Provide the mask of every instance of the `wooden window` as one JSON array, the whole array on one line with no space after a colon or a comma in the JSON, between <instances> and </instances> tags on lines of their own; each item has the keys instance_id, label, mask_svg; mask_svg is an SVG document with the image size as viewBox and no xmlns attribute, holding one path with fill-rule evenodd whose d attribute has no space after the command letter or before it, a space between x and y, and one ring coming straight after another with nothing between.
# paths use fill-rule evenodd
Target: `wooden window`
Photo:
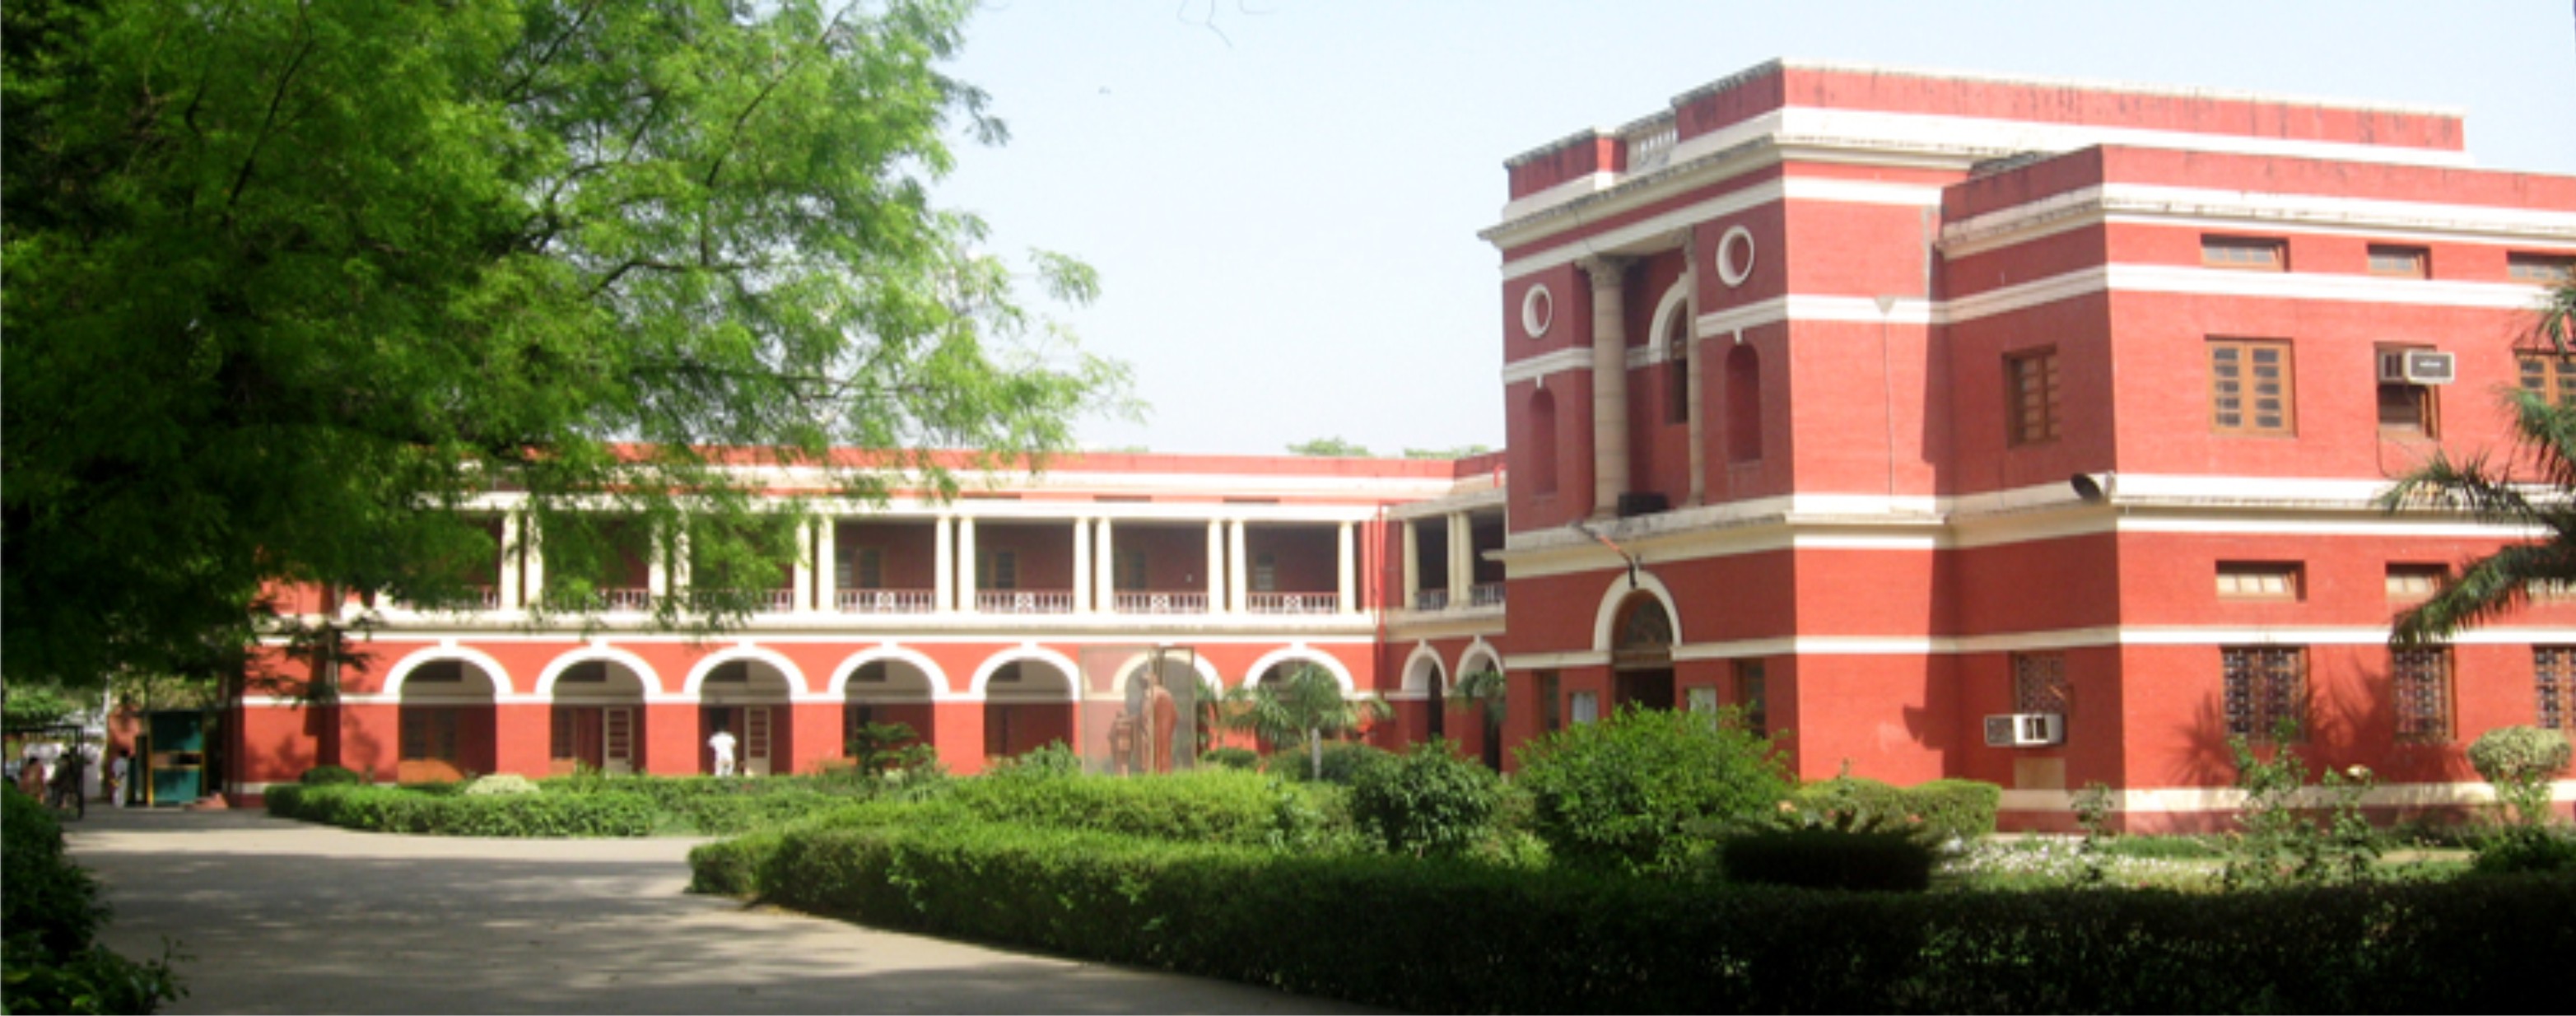
<instances>
[{"instance_id":1,"label":"wooden window","mask_svg":"<svg viewBox=\"0 0 2576 1016\"><path fill-rule=\"evenodd\" d=\"M2545 729L2569 730L2576 721L2576 647L2535 647L2535 688L2538 700L2537 725Z\"/></svg>"},{"instance_id":2,"label":"wooden window","mask_svg":"<svg viewBox=\"0 0 2576 1016\"><path fill-rule=\"evenodd\" d=\"M2411 278L2429 278L2429 251L2424 247L2374 244L2368 247L2369 273L2380 276Z\"/></svg>"},{"instance_id":3,"label":"wooden window","mask_svg":"<svg viewBox=\"0 0 2576 1016\"><path fill-rule=\"evenodd\" d=\"M1250 592L1274 592L1279 591L1276 555L1269 553L1255 554L1249 578Z\"/></svg>"},{"instance_id":4,"label":"wooden window","mask_svg":"<svg viewBox=\"0 0 2576 1016\"><path fill-rule=\"evenodd\" d=\"M2448 650L2438 648L2418 648L2393 651L2391 655L2392 694L2396 720L2396 740L2405 743L2448 743L2451 739L2451 670Z\"/></svg>"},{"instance_id":5,"label":"wooden window","mask_svg":"<svg viewBox=\"0 0 2576 1016\"><path fill-rule=\"evenodd\" d=\"M2291 722L2304 740L2305 722L2305 652L2303 647L2258 646L2222 648L2223 682L2222 702L2227 734L2268 741L2282 721Z\"/></svg>"},{"instance_id":6,"label":"wooden window","mask_svg":"<svg viewBox=\"0 0 2576 1016\"><path fill-rule=\"evenodd\" d=\"M1734 665L1736 688L1736 705L1742 709L1746 728L1756 734L1767 735L1769 731L1768 714L1767 680L1765 662L1758 660L1739 660Z\"/></svg>"},{"instance_id":7,"label":"wooden window","mask_svg":"<svg viewBox=\"0 0 2576 1016\"><path fill-rule=\"evenodd\" d=\"M1146 552L1141 549L1122 549L1115 550L1113 566L1113 587L1118 590L1139 591L1148 589L1148 573Z\"/></svg>"},{"instance_id":8,"label":"wooden window","mask_svg":"<svg viewBox=\"0 0 2576 1016\"><path fill-rule=\"evenodd\" d=\"M2213 339L2208 342L2212 423L2214 432L2222 434L2287 436L2294 433L2292 366L2289 342L2277 340Z\"/></svg>"},{"instance_id":9,"label":"wooden window","mask_svg":"<svg viewBox=\"0 0 2576 1016\"><path fill-rule=\"evenodd\" d=\"M551 714L550 759L569 759L577 757L577 715L573 710L565 708L553 708Z\"/></svg>"},{"instance_id":10,"label":"wooden window","mask_svg":"<svg viewBox=\"0 0 2576 1016\"><path fill-rule=\"evenodd\" d=\"M2383 381L2377 388L2378 425L2381 431L2390 435L2428 438L2438 436L2437 396L2432 386Z\"/></svg>"},{"instance_id":11,"label":"wooden window","mask_svg":"<svg viewBox=\"0 0 2576 1016\"><path fill-rule=\"evenodd\" d=\"M2204 266L2233 269L2267 271L2287 271L2286 241L2279 238L2243 237L2204 235L2202 239L2202 257Z\"/></svg>"},{"instance_id":12,"label":"wooden window","mask_svg":"<svg viewBox=\"0 0 2576 1016\"><path fill-rule=\"evenodd\" d=\"M1011 550L991 550L978 555L978 585L980 589L993 590L1012 590L1017 588L1016 552Z\"/></svg>"},{"instance_id":13,"label":"wooden window","mask_svg":"<svg viewBox=\"0 0 2576 1016\"><path fill-rule=\"evenodd\" d=\"M2063 653L2016 653L2011 658L2014 680L2014 711L2021 713L2053 713L2062 715L2068 712L2071 695Z\"/></svg>"},{"instance_id":14,"label":"wooden window","mask_svg":"<svg viewBox=\"0 0 2576 1016\"><path fill-rule=\"evenodd\" d=\"M1563 725L1560 698L1561 679L1558 671L1543 670L1535 672L1540 708L1540 729L1544 732L1552 732L1562 729Z\"/></svg>"},{"instance_id":15,"label":"wooden window","mask_svg":"<svg viewBox=\"0 0 2576 1016\"><path fill-rule=\"evenodd\" d=\"M1589 691L1577 691L1568 696L1571 722L1578 725L1596 722L1600 718L1599 697L1598 693Z\"/></svg>"},{"instance_id":16,"label":"wooden window","mask_svg":"<svg viewBox=\"0 0 2576 1016\"><path fill-rule=\"evenodd\" d=\"M2436 564L2390 563L2386 569L2386 594L2391 601L2420 601L2434 594L2447 574L2447 566Z\"/></svg>"},{"instance_id":17,"label":"wooden window","mask_svg":"<svg viewBox=\"0 0 2576 1016\"><path fill-rule=\"evenodd\" d=\"M2221 561L2217 568L2217 592L2220 597L2231 599L2295 600L2303 598L2303 567L2296 562L2249 562Z\"/></svg>"},{"instance_id":18,"label":"wooden window","mask_svg":"<svg viewBox=\"0 0 2576 1016\"><path fill-rule=\"evenodd\" d=\"M2576 255L2567 255L2524 253L2508 253L2508 278L2514 281L2551 285L2556 285L2576 281Z\"/></svg>"},{"instance_id":19,"label":"wooden window","mask_svg":"<svg viewBox=\"0 0 2576 1016\"><path fill-rule=\"evenodd\" d=\"M834 588L839 589L884 589L883 560L884 556L882 548L874 546L854 546L844 548L835 564Z\"/></svg>"},{"instance_id":20,"label":"wooden window","mask_svg":"<svg viewBox=\"0 0 2576 1016\"><path fill-rule=\"evenodd\" d=\"M2518 380L2522 389L2544 397L2563 407L2576 405L2576 357L2541 354L2522 354L2517 357Z\"/></svg>"},{"instance_id":21,"label":"wooden window","mask_svg":"<svg viewBox=\"0 0 2576 1016\"><path fill-rule=\"evenodd\" d=\"M400 758L407 760L436 760L454 763L460 758L457 745L458 709L443 707L403 707L400 711Z\"/></svg>"},{"instance_id":22,"label":"wooden window","mask_svg":"<svg viewBox=\"0 0 2576 1016\"><path fill-rule=\"evenodd\" d=\"M2010 354L2005 357L2007 408L2007 440L2010 445L2021 445L2055 440L2059 435L2061 393L2057 351L2053 348Z\"/></svg>"}]
</instances>

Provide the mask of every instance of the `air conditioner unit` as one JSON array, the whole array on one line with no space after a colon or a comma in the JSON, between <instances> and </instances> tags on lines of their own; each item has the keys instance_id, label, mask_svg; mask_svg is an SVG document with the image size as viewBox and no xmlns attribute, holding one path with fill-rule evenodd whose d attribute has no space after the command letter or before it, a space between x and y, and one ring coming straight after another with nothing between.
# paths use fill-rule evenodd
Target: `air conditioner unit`
<instances>
[{"instance_id":1,"label":"air conditioner unit","mask_svg":"<svg viewBox=\"0 0 2576 1016\"><path fill-rule=\"evenodd\" d=\"M2420 385L2438 385L2451 383L2455 377L2455 354L2426 349L2381 349L2378 356L2378 379L2380 383L2396 383Z\"/></svg>"},{"instance_id":2,"label":"air conditioner unit","mask_svg":"<svg viewBox=\"0 0 2576 1016\"><path fill-rule=\"evenodd\" d=\"M1985 743L1991 747L2021 747L2062 744L2064 740L2063 715L2055 713L1992 714L1984 719Z\"/></svg>"}]
</instances>

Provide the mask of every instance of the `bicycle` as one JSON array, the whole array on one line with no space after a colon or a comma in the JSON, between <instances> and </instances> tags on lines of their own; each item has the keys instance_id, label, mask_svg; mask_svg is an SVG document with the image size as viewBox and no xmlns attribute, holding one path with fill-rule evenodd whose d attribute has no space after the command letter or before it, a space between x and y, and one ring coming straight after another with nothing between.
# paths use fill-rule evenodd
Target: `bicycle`
<instances>
[{"instance_id":1,"label":"bicycle","mask_svg":"<svg viewBox=\"0 0 2576 1016\"><path fill-rule=\"evenodd\" d=\"M58 814L74 820L85 818L86 798L82 791L82 767L75 765L61 765L49 783L46 796L46 804Z\"/></svg>"}]
</instances>

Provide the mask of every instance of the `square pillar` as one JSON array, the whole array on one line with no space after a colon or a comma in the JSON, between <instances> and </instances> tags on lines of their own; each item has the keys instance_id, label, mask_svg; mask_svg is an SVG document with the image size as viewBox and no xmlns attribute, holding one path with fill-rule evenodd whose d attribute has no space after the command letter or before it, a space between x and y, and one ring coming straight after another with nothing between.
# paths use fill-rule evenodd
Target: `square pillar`
<instances>
[{"instance_id":1,"label":"square pillar","mask_svg":"<svg viewBox=\"0 0 2576 1016\"><path fill-rule=\"evenodd\" d=\"M521 534L521 521L519 513L512 512L502 515L499 555L500 572L497 578L497 608L506 611L514 611L522 608L521 587L524 571L520 554Z\"/></svg>"},{"instance_id":2,"label":"square pillar","mask_svg":"<svg viewBox=\"0 0 2576 1016\"><path fill-rule=\"evenodd\" d=\"M1615 513L1618 497L1629 490L1628 406L1624 301L1624 282L1627 259L1596 256L1581 263L1590 280L1592 311L1592 459L1595 479L1591 514L1598 519Z\"/></svg>"},{"instance_id":3,"label":"square pillar","mask_svg":"<svg viewBox=\"0 0 2576 1016\"><path fill-rule=\"evenodd\" d=\"M524 587L522 605L534 607L543 604L544 561L542 554L542 535L535 512L528 512L523 521L519 557Z\"/></svg>"},{"instance_id":4,"label":"square pillar","mask_svg":"<svg viewBox=\"0 0 2576 1016\"><path fill-rule=\"evenodd\" d=\"M1073 611L1078 614L1091 614L1095 609L1094 594L1097 584L1088 536L1091 520L1077 517L1072 524Z\"/></svg>"},{"instance_id":5,"label":"square pillar","mask_svg":"<svg viewBox=\"0 0 2576 1016\"><path fill-rule=\"evenodd\" d=\"M844 755L842 703L835 701L792 701L785 707L791 737L786 738L791 756L784 760L773 759L773 773L802 775L820 772L826 760L840 759Z\"/></svg>"},{"instance_id":6,"label":"square pillar","mask_svg":"<svg viewBox=\"0 0 2576 1016\"><path fill-rule=\"evenodd\" d=\"M494 705L495 772L521 775L533 779L547 777L552 753L552 705L546 702L529 701L525 702L499 702Z\"/></svg>"},{"instance_id":7,"label":"square pillar","mask_svg":"<svg viewBox=\"0 0 2576 1016\"><path fill-rule=\"evenodd\" d=\"M1230 610L1240 613L1249 611L1248 592L1248 576L1245 523L1241 518L1228 521L1228 582Z\"/></svg>"},{"instance_id":8,"label":"square pillar","mask_svg":"<svg viewBox=\"0 0 2576 1016\"><path fill-rule=\"evenodd\" d=\"M957 610L971 612L977 609L976 605L979 563L976 542L977 523L973 515L958 518L958 539L956 584L957 588Z\"/></svg>"},{"instance_id":9,"label":"square pillar","mask_svg":"<svg viewBox=\"0 0 2576 1016\"><path fill-rule=\"evenodd\" d=\"M1419 536L1416 519L1401 520L1401 600L1398 610L1416 610L1421 583L1419 552Z\"/></svg>"},{"instance_id":10,"label":"square pillar","mask_svg":"<svg viewBox=\"0 0 2576 1016\"><path fill-rule=\"evenodd\" d=\"M1465 513L1450 513L1446 519L1447 561L1447 575L1445 580L1448 591L1448 602L1453 609L1466 607L1469 603L1469 588L1472 584L1471 538L1469 534L1468 517Z\"/></svg>"},{"instance_id":11,"label":"square pillar","mask_svg":"<svg viewBox=\"0 0 2576 1016\"><path fill-rule=\"evenodd\" d=\"M1118 610L1115 595L1115 552L1113 520L1104 518L1097 521L1097 557L1095 561L1094 588L1094 608L1100 611L1111 612Z\"/></svg>"},{"instance_id":12,"label":"square pillar","mask_svg":"<svg viewBox=\"0 0 2576 1016\"><path fill-rule=\"evenodd\" d=\"M1208 609L1212 614L1226 611L1223 522L1219 520L1210 520L1208 524L1206 573Z\"/></svg>"},{"instance_id":13,"label":"square pillar","mask_svg":"<svg viewBox=\"0 0 2576 1016\"><path fill-rule=\"evenodd\" d=\"M815 582L816 563L822 560L814 552L817 536L815 524L809 520L798 525L796 555L791 562L791 598L790 611L796 613L811 613L816 609Z\"/></svg>"},{"instance_id":14,"label":"square pillar","mask_svg":"<svg viewBox=\"0 0 2576 1016\"><path fill-rule=\"evenodd\" d=\"M819 520L815 535L815 543L813 585L814 591L813 610L829 613L838 612L837 561L837 518L827 515Z\"/></svg>"},{"instance_id":15,"label":"square pillar","mask_svg":"<svg viewBox=\"0 0 2576 1016\"><path fill-rule=\"evenodd\" d=\"M942 515L935 518L934 531L934 590L933 609L935 613L950 613L956 609L954 593L955 555L953 547L953 527L949 516Z\"/></svg>"},{"instance_id":16,"label":"square pillar","mask_svg":"<svg viewBox=\"0 0 2576 1016\"><path fill-rule=\"evenodd\" d=\"M1337 610L1344 615L1357 613L1359 609L1355 596L1354 524L1345 520L1337 526L1337 567L1336 578Z\"/></svg>"}]
</instances>

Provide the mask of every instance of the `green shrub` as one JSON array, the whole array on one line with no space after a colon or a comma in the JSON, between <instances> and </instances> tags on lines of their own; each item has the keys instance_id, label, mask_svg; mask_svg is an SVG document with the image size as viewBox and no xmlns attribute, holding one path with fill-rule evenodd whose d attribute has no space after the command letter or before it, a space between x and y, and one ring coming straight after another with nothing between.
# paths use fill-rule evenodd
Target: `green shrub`
<instances>
[{"instance_id":1,"label":"green shrub","mask_svg":"<svg viewBox=\"0 0 2576 1016\"><path fill-rule=\"evenodd\" d=\"M318 765L308 769L298 777L298 784L306 786L325 786L362 784L368 781L363 775L353 770L338 765Z\"/></svg>"},{"instance_id":2,"label":"green shrub","mask_svg":"<svg viewBox=\"0 0 2576 1016\"><path fill-rule=\"evenodd\" d=\"M2482 874L2498 874L2531 872L2576 873L2576 836L2560 830L2536 826L2522 826L2505 830L2480 843L2472 863L2473 870Z\"/></svg>"},{"instance_id":3,"label":"green shrub","mask_svg":"<svg viewBox=\"0 0 2576 1016\"><path fill-rule=\"evenodd\" d=\"M161 1002L185 995L166 958L137 963L96 942L97 929L111 917L93 878L68 858L59 824L50 810L12 787L0 791L0 915L0 1002L7 1011L47 1013L152 1013Z\"/></svg>"},{"instance_id":4,"label":"green shrub","mask_svg":"<svg viewBox=\"0 0 2576 1016\"><path fill-rule=\"evenodd\" d=\"M2527 825L2543 825L2549 817L2550 782L2570 764L2572 746L2565 733L2523 725L2490 729L2471 744L2466 754L2475 770L2494 787L2498 797Z\"/></svg>"},{"instance_id":5,"label":"green shrub","mask_svg":"<svg viewBox=\"0 0 2576 1016\"><path fill-rule=\"evenodd\" d=\"M1089 829L1157 839L1261 845L1312 845L1328 833L1332 810L1320 793L1256 773L1218 769L1146 776L1078 775L1045 779L980 778L958 781L944 799L986 820L1071 829Z\"/></svg>"},{"instance_id":6,"label":"green shrub","mask_svg":"<svg viewBox=\"0 0 2576 1016\"><path fill-rule=\"evenodd\" d=\"M1516 782L1532 797L1531 830L1546 842L1555 859L1580 866L1642 872L1678 870L1707 848L1708 839L1687 834L1693 826L1711 820L1743 822L1774 811L1789 791L1789 782L1768 740L1724 719L1713 724L1707 715L1631 707L1598 722L1578 725L1549 735L1520 750L1521 766Z\"/></svg>"},{"instance_id":7,"label":"green shrub","mask_svg":"<svg viewBox=\"0 0 2576 1016\"><path fill-rule=\"evenodd\" d=\"M440 835L508 837L639 836L654 832L657 810L648 797L630 793L477 795L429 793L410 788L365 786L290 787L270 787L265 796L267 811L276 816L370 831Z\"/></svg>"},{"instance_id":8,"label":"green shrub","mask_svg":"<svg viewBox=\"0 0 2576 1016\"><path fill-rule=\"evenodd\" d=\"M965 820L858 825L814 823L760 836L758 849L703 850L692 859L707 882L754 880L750 896L875 925L1010 944L1105 962L1151 966L1404 1011L1725 1012L2524 1011L2535 1007L2533 974L2576 952L2576 878L2522 875L2438 883L2368 884L2220 895L2101 889L2000 893L1854 893L1622 877L1579 869L1506 869L1369 854L1320 855Z\"/></svg>"},{"instance_id":9,"label":"green shrub","mask_svg":"<svg viewBox=\"0 0 2576 1016\"><path fill-rule=\"evenodd\" d=\"M1937 859L1935 847L1920 833L1906 830L1862 831L1817 828L1747 832L1726 838L1719 847L1725 877L1738 882L1843 890L1918 892L1928 889Z\"/></svg>"},{"instance_id":10,"label":"green shrub","mask_svg":"<svg viewBox=\"0 0 2576 1016\"><path fill-rule=\"evenodd\" d=\"M1083 772L1082 759L1062 741L1052 741L1047 744L1018 756L1001 760L991 773L1015 776L1044 778L1077 775Z\"/></svg>"},{"instance_id":11,"label":"green shrub","mask_svg":"<svg viewBox=\"0 0 2576 1016\"><path fill-rule=\"evenodd\" d=\"M1799 786L1794 796L1801 824L1846 829L1916 830L1937 842L1970 841L1994 833L2001 788L1997 785L1970 780L1942 779L1906 788L1848 775Z\"/></svg>"},{"instance_id":12,"label":"green shrub","mask_svg":"<svg viewBox=\"0 0 2576 1016\"><path fill-rule=\"evenodd\" d=\"M1260 762L1259 754L1247 748L1228 746L1209 750L1201 756L1201 763L1217 767L1241 770L1249 770L1257 768Z\"/></svg>"},{"instance_id":13,"label":"green shrub","mask_svg":"<svg viewBox=\"0 0 2576 1016\"><path fill-rule=\"evenodd\" d=\"M1392 753L1368 744L1355 742L1327 742L1320 747L1320 782L1349 786L1362 770L1392 760ZM1306 781L1313 778L1316 767L1305 747L1284 749L1262 760L1261 767L1264 772L1290 781Z\"/></svg>"},{"instance_id":14,"label":"green shrub","mask_svg":"<svg viewBox=\"0 0 2576 1016\"><path fill-rule=\"evenodd\" d=\"M1456 857L1493 836L1493 819L1501 803L1500 776L1459 754L1451 743L1437 739L1415 745L1411 750L1384 763L1362 768L1350 785L1348 805L1354 823L1391 852L1421 856Z\"/></svg>"},{"instance_id":15,"label":"green shrub","mask_svg":"<svg viewBox=\"0 0 2576 1016\"><path fill-rule=\"evenodd\" d=\"M468 796L485 796L531 794L540 793L540 788L536 783L523 776L512 774L492 774L476 778L465 784L462 793Z\"/></svg>"}]
</instances>

